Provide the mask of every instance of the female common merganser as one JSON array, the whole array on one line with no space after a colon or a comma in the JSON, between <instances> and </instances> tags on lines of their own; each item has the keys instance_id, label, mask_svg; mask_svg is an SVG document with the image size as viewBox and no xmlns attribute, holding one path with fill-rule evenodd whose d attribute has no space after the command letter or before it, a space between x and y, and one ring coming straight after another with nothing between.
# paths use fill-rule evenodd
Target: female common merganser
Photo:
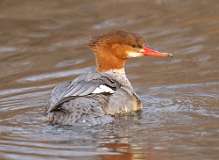
<instances>
[{"instance_id":1,"label":"female common merganser","mask_svg":"<svg viewBox=\"0 0 219 160\"><path fill-rule=\"evenodd\" d=\"M136 94L126 76L124 67L128 58L146 56L165 57L172 56L172 54L159 52L144 46L145 44L144 39L136 34L123 31L113 31L97 37L89 43L89 48L93 51L96 58L96 72L82 75L72 81L63 83L58 85L52 90L49 107L47 111L49 120L52 124L71 125L83 123L85 124L92 125L111 122L114 115L140 111L142 108L142 104L139 98Z\"/></svg>"}]
</instances>

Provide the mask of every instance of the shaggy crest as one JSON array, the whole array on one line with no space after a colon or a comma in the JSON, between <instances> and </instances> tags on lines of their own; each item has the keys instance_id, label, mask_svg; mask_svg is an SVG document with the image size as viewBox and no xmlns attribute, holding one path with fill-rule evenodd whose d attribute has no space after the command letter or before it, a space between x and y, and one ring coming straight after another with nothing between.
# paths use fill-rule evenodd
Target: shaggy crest
<instances>
[{"instance_id":1,"label":"shaggy crest","mask_svg":"<svg viewBox=\"0 0 219 160\"><path fill-rule=\"evenodd\" d=\"M136 34L124 31L112 31L105 34L99 35L101 36L94 37L88 45L92 50L96 50L97 46L98 46L102 47L106 45L119 44L129 45L135 48L143 48L143 46L145 43L145 42L143 38Z\"/></svg>"}]
</instances>

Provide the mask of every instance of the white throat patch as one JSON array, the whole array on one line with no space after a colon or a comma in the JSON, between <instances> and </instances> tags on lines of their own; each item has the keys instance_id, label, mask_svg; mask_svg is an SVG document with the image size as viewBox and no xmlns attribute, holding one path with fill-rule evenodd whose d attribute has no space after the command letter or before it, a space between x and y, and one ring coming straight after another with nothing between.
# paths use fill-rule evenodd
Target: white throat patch
<instances>
[{"instance_id":1,"label":"white throat patch","mask_svg":"<svg viewBox=\"0 0 219 160\"><path fill-rule=\"evenodd\" d=\"M128 51L127 54L129 58L134 57L139 57L143 56L143 53L131 51Z\"/></svg>"}]
</instances>

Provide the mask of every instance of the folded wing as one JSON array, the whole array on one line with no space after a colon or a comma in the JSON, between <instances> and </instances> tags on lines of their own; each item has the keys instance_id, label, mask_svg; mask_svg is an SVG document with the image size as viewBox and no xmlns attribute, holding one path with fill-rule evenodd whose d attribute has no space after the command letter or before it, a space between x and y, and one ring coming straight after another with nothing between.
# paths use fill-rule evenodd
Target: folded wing
<instances>
[{"instance_id":1,"label":"folded wing","mask_svg":"<svg viewBox=\"0 0 219 160\"><path fill-rule=\"evenodd\" d=\"M95 73L91 73L89 74L81 75L73 81L63 83L58 85L53 89L51 94L50 105L48 111L49 112L50 112L58 108L60 104L61 104L69 100L80 96L84 96L92 94L101 94L106 93L113 94L117 89L121 87L119 83L116 81L112 79L107 75L105 74Z\"/></svg>"}]
</instances>

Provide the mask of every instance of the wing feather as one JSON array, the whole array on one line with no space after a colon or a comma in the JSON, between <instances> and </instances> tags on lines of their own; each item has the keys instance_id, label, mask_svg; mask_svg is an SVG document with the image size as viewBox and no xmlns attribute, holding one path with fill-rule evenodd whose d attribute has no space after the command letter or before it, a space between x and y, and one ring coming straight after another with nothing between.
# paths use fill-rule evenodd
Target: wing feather
<instances>
[{"instance_id":1,"label":"wing feather","mask_svg":"<svg viewBox=\"0 0 219 160\"><path fill-rule=\"evenodd\" d=\"M111 88L111 94L113 93L112 90L115 90L120 87L120 84L116 81L112 79L106 75L98 73L94 73L92 74L88 74L80 76L74 80L72 81L63 83L58 85L53 89L51 94L50 105L48 111L49 112L57 108L58 108L59 105L70 99L72 99L76 97L89 95L90 94L95 94L94 90L101 86L107 86L104 88L109 88L109 91ZM105 90L103 90L103 92L108 92ZM98 94L101 94L101 92L98 92Z\"/></svg>"}]
</instances>

